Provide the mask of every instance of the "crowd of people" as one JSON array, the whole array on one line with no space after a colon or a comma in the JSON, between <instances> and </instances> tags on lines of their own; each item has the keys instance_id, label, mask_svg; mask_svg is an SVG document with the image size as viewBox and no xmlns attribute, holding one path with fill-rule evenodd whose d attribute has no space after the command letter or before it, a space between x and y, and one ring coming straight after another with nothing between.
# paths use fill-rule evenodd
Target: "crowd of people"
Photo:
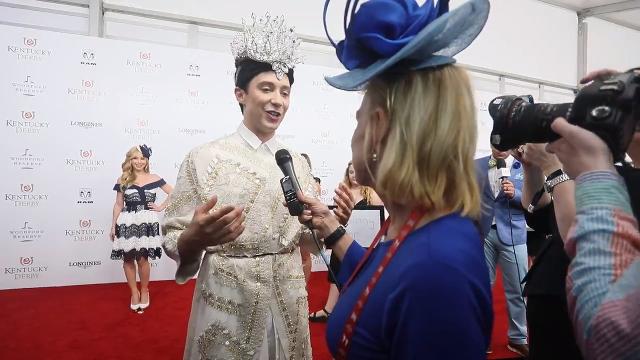
<instances>
[{"instance_id":1,"label":"crowd of people","mask_svg":"<svg viewBox=\"0 0 640 360\"><path fill-rule=\"evenodd\" d=\"M470 0L449 12L448 1L372 0L345 10L346 38L336 43L326 32L346 73L325 79L333 87L347 91L364 91L351 142L352 157L335 192L333 209L319 200L320 179L312 175L310 159L279 141L276 134L289 108L300 41L281 18L266 16L247 23L231 44L236 66L234 91L243 118L235 133L193 148L183 160L174 188L149 170L150 148L143 144L129 149L115 186L116 200L113 210L113 259L122 260L131 296L130 309L142 313L149 305L149 260L166 254L177 262L176 281L181 285L197 274L184 358L311 359L309 321L327 322L326 342L335 359L485 359L490 349L494 313L491 288L496 276L496 267L501 267L509 314L508 349L530 359L640 359L640 236L637 219L640 212L640 171L628 164L614 165L609 147L595 134L558 117L550 126L561 138L548 144L523 144L506 152L493 149L491 156L475 159L477 131L472 87L467 73L452 57L470 45L485 25L489 12L488 0ZM311 254L321 254L315 240L331 251L331 289L323 309L309 311L305 286L309 278ZM389 215L368 249L355 242L347 228L353 209L368 205L383 205ZM283 204L280 171L273 155L282 148L290 151L300 187L297 197L305 209L296 219ZM636 127L626 150L633 164L640 165L640 125ZM615 74L609 70L591 73L582 81L586 83ZM158 188L170 196L162 204L154 203ZM529 227L540 236L527 242ZM156 212L166 210L161 227ZM141 285L137 288L136 263Z\"/></svg>"}]
</instances>

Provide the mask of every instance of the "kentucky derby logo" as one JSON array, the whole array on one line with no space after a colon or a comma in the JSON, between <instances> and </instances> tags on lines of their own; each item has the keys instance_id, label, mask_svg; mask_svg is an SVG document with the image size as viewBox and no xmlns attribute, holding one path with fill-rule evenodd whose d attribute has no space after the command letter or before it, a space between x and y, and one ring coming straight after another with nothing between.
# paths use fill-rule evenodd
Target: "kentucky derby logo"
<instances>
[{"instance_id":1,"label":"kentucky derby logo","mask_svg":"<svg viewBox=\"0 0 640 360\"><path fill-rule=\"evenodd\" d=\"M42 49L38 47L38 39L34 38L22 37L22 44L18 45L7 45L7 51L12 54L15 54L18 62L38 62L43 60L47 58L52 54L51 50L46 49Z\"/></svg>"},{"instance_id":2,"label":"kentucky derby logo","mask_svg":"<svg viewBox=\"0 0 640 360\"><path fill-rule=\"evenodd\" d=\"M28 266L34 263L34 258L32 257L20 257L19 260L19 264L23 266Z\"/></svg>"},{"instance_id":3,"label":"kentucky derby logo","mask_svg":"<svg viewBox=\"0 0 640 360\"><path fill-rule=\"evenodd\" d=\"M187 89L185 96L177 98L176 101L178 104L193 105L200 106L207 105L210 101L203 97L198 89Z\"/></svg>"},{"instance_id":4,"label":"kentucky derby logo","mask_svg":"<svg viewBox=\"0 0 640 360\"><path fill-rule=\"evenodd\" d=\"M129 68L135 72L146 73L150 73L159 71L162 67L162 63L152 61L152 53L147 51L139 51L136 58L130 58L126 60L126 64Z\"/></svg>"},{"instance_id":5,"label":"kentucky derby logo","mask_svg":"<svg viewBox=\"0 0 640 360\"><path fill-rule=\"evenodd\" d=\"M65 235L69 240L84 242L89 241L93 241L98 239L104 237L106 231L102 229L97 229L92 226L92 220L88 219L79 219L77 228L71 228L65 230Z\"/></svg>"},{"instance_id":6,"label":"kentucky derby logo","mask_svg":"<svg viewBox=\"0 0 640 360\"><path fill-rule=\"evenodd\" d=\"M35 38L28 38L24 37L23 40L23 44L27 46L32 47L36 46L37 42L37 39Z\"/></svg>"},{"instance_id":7,"label":"kentucky derby logo","mask_svg":"<svg viewBox=\"0 0 640 360\"><path fill-rule=\"evenodd\" d=\"M137 142L146 142L153 141L153 137L160 134L160 130L151 126L152 124L151 120L143 118L136 118L134 121L134 126L128 126L124 128L124 132L126 136L130 137L131 140Z\"/></svg>"},{"instance_id":8,"label":"kentucky derby logo","mask_svg":"<svg viewBox=\"0 0 640 360\"><path fill-rule=\"evenodd\" d=\"M49 266L35 265L34 257L19 257L19 267L4 267L4 274L7 275L12 276L14 280L38 279L41 274L47 272Z\"/></svg>"},{"instance_id":9,"label":"kentucky derby logo","mask_svg":"<svg viewBox=\"0 0 640 360\"><path fill-rule=\"evenodd\" d=\"M39 134L42 129L48 128L50 124L48 122L40 120L36 120L36 111L20 111L20 118L16 119L7 119L5 122L6 127L15 129L16 134Z\"/></svg>"},{"instance_id":10,"label":"kentucky derby logo","mask_svg":"<svg viewBox=\"0 0 640 360\"><path fill-rule=\"evenodd\" d=\"M89 158L93 157L93 150L80 150L80 156L83 158Z\"/></svg>"},{"instance_id":11,"label":"kentucky derby logo","mask_svg":"<svg viewBox=\"0 0 640 360\"><path fill-rule=\"evenodd\" d=\"M82 79L79 87L71 87L67 88L67 94L75 98L76 100L84 102L96 102L102 99L106 95L106 91L100 90L95 81L90 79Z\"/></svg>"},{"instance_id":12,"label":"kentucky derby logo","mask_svg":"<svg viewBox=\"0 0 640 360\"><path fill-rule=\"evenodd\" d=\"M80 149L78 158L65 158L65 164L73 168L76 172L87 173L91 173L96 171L105 165L105 162L106 161L94 158L96 157L93 150L89 149Z\"/></svg>"},{"instance_id":13,"label":"kentucky derby logo","mask_svg":"<svg viewBox=\"0 0 640 360\"><path fill-rule=\"evenodd\" d=\"M19 192L13 193L4 193L4 200L10 203L15 207L39 207L40 202L48 200L48 194L42 193L39 194L34 192L35 187L34 184L23 184L25 183L19 185Z\"/></svg>"},{"instance_id":14,"label":"kentucky derby logo","mask_svg":"<svg viewBox=\"0 0 640 360\"><path fill-rule=\"evenodd\" d=\"M23 120L33 120L35 117L35 112L31 111L23 111L21 112Z\"/></svg>"}]
</instances>

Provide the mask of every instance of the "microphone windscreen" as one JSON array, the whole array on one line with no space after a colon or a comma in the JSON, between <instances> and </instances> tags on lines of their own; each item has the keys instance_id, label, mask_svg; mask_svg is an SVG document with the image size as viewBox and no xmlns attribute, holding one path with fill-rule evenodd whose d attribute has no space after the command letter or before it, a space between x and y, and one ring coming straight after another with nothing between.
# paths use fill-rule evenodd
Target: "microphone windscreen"
<instances>
[{"instance_id":1,"label":"microphone windscreen","mask_svg":"<svg viewBox=\"0 0 640 360\"><path fill-rule=\"evenodd\" d=\"M291 161L291 156L289 152L285 149L281 149L276 152L275 157L277 163L280 167L286 163Z\"/></svg>"}]
</instances>

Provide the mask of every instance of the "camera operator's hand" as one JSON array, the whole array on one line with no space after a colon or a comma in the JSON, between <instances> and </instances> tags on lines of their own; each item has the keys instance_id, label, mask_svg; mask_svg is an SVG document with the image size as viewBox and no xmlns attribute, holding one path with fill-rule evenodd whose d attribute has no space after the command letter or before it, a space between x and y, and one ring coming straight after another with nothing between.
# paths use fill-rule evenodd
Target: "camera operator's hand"
<instances>
[{"instance_id":1,"label":"camera operator's hand","mask_svg":"<svg viewBox=\"0 0 640 360\"><path fill-rule=\"evenodd\" d=\"M611 69L602 69L594 71L593 71L589 73L579 81L582 84L586 84L594 80L599 79L605 79L612 76L620 73L621 72Z\"/></svg>"},{"instance_id":2,"label":"camera operator's hand","mask_svg":"<svg viewBox=\"0 0 640 360\"><path fill-rule=\"evenodd\" d=\"M564 166L564 170L571 178L575 178L585 172L600 170L605 170L614 171L612 154L606 144L596 135L589 131L569 123L563 118L556 118L550 127L563 138L548 144L546 149L550 152L556 154Z\"/></svg>"},{"instance_id":3,"label":"camera operator's hand","mask_svg":"<svg viewBox=\"0 0 640 360\"><path fill-rule=\"evenodd\" d=\"M502 186L502 191L506 194L509 199L513 199L515 196L515 188L512 182L508 180L504 179L501 184Z\"/></svg>"},{"instance_id":4,"label":"camera operator's hand","mask_svg":"<svg viewBox=\"0 0 640 360\"><path fill-rule=\"evenodd\" d=\"M541 170L545 176L547 176L558 169L562 168L562 164L555 155L546 151L545 144L535 143L529 143L522 146L521 160L525 166L534 166Z\"/></svg>"}]
</instances>

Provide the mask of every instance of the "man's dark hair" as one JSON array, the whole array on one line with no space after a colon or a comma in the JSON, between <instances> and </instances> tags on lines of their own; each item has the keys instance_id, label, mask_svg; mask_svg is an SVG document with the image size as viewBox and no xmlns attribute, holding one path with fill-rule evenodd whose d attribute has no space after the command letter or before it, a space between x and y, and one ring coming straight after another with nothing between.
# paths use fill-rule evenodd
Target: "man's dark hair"
<instances>
[{"instance_id":1,"label":"man's dark hair","mask_svg":"<svg viewBox=\"0 0 640 360\"><path fill-rule=\"evenodd\" d=\"M235 59L235 65L236 69L235 74L235 86L247 92L248 85L254 77L263 72L273 71L272 65L268 63L257 61L246 58L244 59ZM291 87L294 82L294 70L290 68L287 74ZM242 104L239 104L242 114L244 110Z\"/></svg>"}]
</instances>

